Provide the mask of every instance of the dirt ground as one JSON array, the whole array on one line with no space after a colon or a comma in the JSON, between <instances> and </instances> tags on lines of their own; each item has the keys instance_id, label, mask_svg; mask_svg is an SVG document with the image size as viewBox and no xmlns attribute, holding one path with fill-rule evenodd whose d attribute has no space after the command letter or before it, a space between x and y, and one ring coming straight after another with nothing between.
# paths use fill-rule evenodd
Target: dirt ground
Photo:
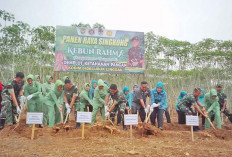
<instances>
[{"instance_id":1,"label":"dirt ground","mask_svg":"<svg viewBox=\"0 0 232 157\"><path fill-rule=\"evenodd\" d=\"M138 127L133 127L133 139L130 139L130 133L129 128L127 131L123 131L121 126L112 127L108 121L106 123L107 128L102 126L100 118L99 116L97 125L91 128L89 124L86 125L85 130L85 139L81 140L81 129L72 129L66 130L61 128L59 131L46 127L42 129L36 126L35 139L31 141L31 127L28 127L25 123L25 114L20 121L19 126L13 131L14 126L7 126L4 130L0 131L0 157L9 156L55 156L59 157L94 156L107 157L120 156L142 156L146 157L155 156L213 156L232 157L232 124L226 121L221 130L204 130L200 132L194 133L195 142L191 142L191 134L189 126L182 125L178 125L176 117L172 118L172 123L170 124L165 123L163 132L157 129L157 128L150 125L147 126L152 130L152 133L142 130ZM75 125L74 118L72 115L68 125L74 127Z\"/></svg>"}]
</instances>

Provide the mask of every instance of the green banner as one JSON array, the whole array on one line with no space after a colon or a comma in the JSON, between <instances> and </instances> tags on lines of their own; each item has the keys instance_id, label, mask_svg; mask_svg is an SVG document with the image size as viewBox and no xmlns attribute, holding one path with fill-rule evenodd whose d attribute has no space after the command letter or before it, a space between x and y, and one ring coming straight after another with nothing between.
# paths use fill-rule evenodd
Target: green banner
<instances>
[{"instance_id":1,"label":"green banner","mask_svg":"<svg viewBox=\"0 0 232 157\"><path fill-rule=\"evenodd\" d=\"M58 26L56 27L55 66L55 71L82 72L109 73L144 73L145 67L144 44L144 33L140 32L120 31L116 30L94 29L73 27L69 26Z\"/></svg>"}]
</instances>

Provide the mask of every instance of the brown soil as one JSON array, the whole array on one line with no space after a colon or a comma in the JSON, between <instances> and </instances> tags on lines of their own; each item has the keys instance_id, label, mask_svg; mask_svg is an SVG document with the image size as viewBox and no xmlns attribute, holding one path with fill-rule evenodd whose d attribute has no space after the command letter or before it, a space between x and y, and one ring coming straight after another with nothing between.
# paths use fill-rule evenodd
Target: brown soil
<instances>
[{"instance_id":1,"label":"brown soil","mask_svg":"<svg viewBox=\"0 0 232 157\"><path fill-rule=\"evenodd\" d=\"M232 157L232 124L229 122L225 122L222 129L212 130L204 130L200 132L194 133L194 142L191 141L191 134L189 126L181 125L177 124L176 117L172 119L174 122L170 124L164 123L164 131L161 131L154 126L145 123L141 123L137 126L133 126L133 138L130 140L130 129L128 125L128 131L124 131L121 126L112 126L108 120L103 126L99 115L96 124L92 127L88 124L85 125L85 139L81 140L81 129L75 129L75 122L73 117L71 115L69 123L65 125L61 124L57 125L56 128L40 128L36 125L35 135L35 139L30 141L31 135L31 127L28 127L25 123L25 114L20 121L19 126L14 130L14 126L8 126L0 132L0 156L70 156L98 156L102 157L103 156L143 156L147 157L154 156L224 156Z\"/></svg>"}]
</instances>

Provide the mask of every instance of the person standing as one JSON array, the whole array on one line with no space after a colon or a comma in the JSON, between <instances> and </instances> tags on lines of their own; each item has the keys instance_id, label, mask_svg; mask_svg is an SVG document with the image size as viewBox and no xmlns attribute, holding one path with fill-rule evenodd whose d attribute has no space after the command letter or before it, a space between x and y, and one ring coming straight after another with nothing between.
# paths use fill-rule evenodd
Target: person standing
<instances>
[{"instance_id":1,"label":"person standing","mask_svg":"<svg viewBox=\"0 0 232 157\"><path fill-rule=\"evenodd\" d=\"M151 94L151 105L156 104L157 104L158 107L154 107L153 112L152 112L150 117L152 125L155 125L156 117L158 121L158 128L161 130L163 130L163 115L168 106L167 105L167 96L163 86L163 84L162 82L158 82L156 86L156 88L152 89Z\"/></svg>"},{"instance_id":2,"label":"person standing","mask_svg":"<svg viewBox=\"0 0 232 157\"><path fill-rule=\"evenodd\" d=\"M118 117L122 118L116 123L120 124L122 121L123 125L123 130L127 130L127 128L124 124L124 115L126 107L126 103L127 101L122 92L121 92L117 89L117 85L115 84L111 84L110 88L108 92L108 94L106 98L105 104L107 105L109 103L109 99L111 98L113 102L111 106L106 106L106 111L107 109L106 116L110 115L110 119L114 122L116 113L118 112Z\"/></svg>"},{"instance_id":3,"label":"person standing","mask_svg":"<svg viewBox=\"0 0 232 157\"><path fill-rule=\"evenodd\" d=\"M100 110L101 115L102 119L102 122L104 122L105 118L105 100L107 95L107 91L108 87L106 85L103 81L104 80L99 79L98 81L98 85L95 90L94 92L93 105L93 110L92 114L91 127L95 122L95 121L99 108Z\"/></svg>"},{"instance_id":4,"label":"person standing","mask_svg":"<svg viewBox=\"0 0 232 157\"><path fill-rule=\"evenodd\" d=\"M196 113L195 110L197 111L199 113L206 117L208 117L207 114L203 113L205 112L205 110L204 106L200 103L199 98L199 97L201 94L201 89L199 88L195 88L193 92L193 93L188 94L184 96L182 100L178 103L178 107L180 112L180 117L186 124L186 115L196 115ZM193 129L195 131L200 131L199 126L194 126ZM202 107L202 111L199 107L198 106Z\"/></svg>"},{"instance_id":5,"label":"person standing","mask_svg":"<svg viewBox=\"0 0 232 157\"><path fill-rule=\"evenodd\" d=\"M92 85L89 91L89 97L91 100L92 101L93 101L94 93L94 91L97 86L97 82L98 81L94 80L92 81ZM92 112L93 110L93 106L89 104L88 103L89 111Z\"/></svg>"},{"instance_id":6,"label":"person standing","mask_svg":"<svg viewBox=\"0 0 232 157\"><path fill-rule=\"evenodd\" d=\"M21 112L19 101L19 96L21 101L21 99L24 99L23 92L23 87L24 83L23 78L24 80L24 75L22 72L18 72L17 74L16 72L16 77L13 79L7 82L7 83L5 86L3 91L2 92L2 108L0 114L0 130L4 128L5 122L9 125L17 124L16 123L15 115L16 116L18 116Z\"/></svg>"},{"instance_id":7,"label":"person standing","mask_svg":"<svg viewBox=\"0 0 232 157\"><path fill-rule=\"evenodd\" d=\"M66 115L67 116L71 113L71 109L72 109L74 105L75 107L75 111L80 111L79 94L78 90L76 86L72 84L71 80L67 79L65 80L64 89L63 87L64 91L64 96L63 94L64 101L64 105L66 106L62 106L63 117L64 115L63 119L66 119Z\"/></svg>"},{"instance_id":8,"label":"person standing","mask_svg":"<svg viewBox=\"0 0 232 157\"><path fill-rule=\"evenodd\" d=\"M63 82L61 80L57 80L55 84L55 86L47 95L44 100L45 105L47 105L48 111L49 128L50 127L52 127L57 124L60 123L61 118L60 113L61 111L62 113L62 105L64 101L63 98Z\"/></svg>"},{"instance_id":9,"label":"person standing","mask_svg":"<svg viewBox=\"0 0 232 157\"><path fill-rule=\"evenodd\" d=\"M141 84L140 88L135 91L135 93L132 103L132 114L137 114L138 111L142 122L144 122L146 117L146 113L148 113L148 109L146 108L147 104L146 106L146 100L148 96L150 100L151 98L150 93L150 89L148 87L148 83L146 81L142 81Z\"/></svg>"},{"instance_id":10,"label":"person standing","mask_svg":"<svg viewBox=\"0 0 232 157\"><path fill-rule=\"evenodd\" d=\"M230 113L226 106L227 106L227 95L223 92L222 87L221 83L220 85L219 83L216 87L217 93L217 95L219 99L220 109L221 113L225 114L225 117L226 115L232 124L232 113Z\"/></svg>"},{"instance_id":11,"label":"person standing","mask_svg":"<svg viewBox=\"0 0 232 157\"><path fill-rule=\"evenodd\" d=\"M178 106L178 104L183 98L187 93L186 91L181 91L179 96L177 100L177 102L175 106L175 108L178 114L178 124L185 124L185 119L182 118L179 110L180 110Z\"/></svg>"},{"instance_id":12,"label":"person standing","mask_svg":"<svg viewBox=\"0 0 232 157\"><path fill-rule=\"evenodd\" d=\"M207 112L205 113L209 114L209 118L210 118L214 115L216 120L217 128L221 129L221 123L220 110L219 99L217 95L217 91L215 89L211 89L210 92L211 93L206 93L204 101L204 104ZM208 120L206 118L205 127L207 129L211 128L210 127L210 124Z\"/></svg>"},{"instance_id":13,"label":"person standing","mask_svg":"<svg viewBox=\"0 0 232 157\"><path fill-rule=\"evenodd\" d=\"M44 96L46 96L54 87L55 86L53 82L52 84L53 78L53 77L49 75L46 76L46 81L42 86L42 91Z\"/></svg>"},{"instance_id":14,"label":"person standing","mask_svg":"<svg viewBox=\"0 0 232 157\"><path fill-rule=\"evenodd\" d=\"M27 98L28 112L42 112L42 89L41 84L34 80L35 77L31 74L29 74L26 79L27 80L27 84L24 87L24 96ZM45 117L43 120L43 124L47 123L46 122ZM43 127L43 125L40 125L38 126Z\"/></svg>"}]
</instances>

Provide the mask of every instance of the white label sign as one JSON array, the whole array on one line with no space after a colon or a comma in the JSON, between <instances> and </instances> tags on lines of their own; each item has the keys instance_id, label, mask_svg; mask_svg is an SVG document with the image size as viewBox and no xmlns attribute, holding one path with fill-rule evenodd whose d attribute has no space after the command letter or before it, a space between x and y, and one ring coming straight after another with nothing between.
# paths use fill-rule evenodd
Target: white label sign
<instances>
[{"instance_id":1,"label":"white label sign","mask_svg":"<svg viewBox=\"0 0 232 157\"><path fill-rule=\"evenodd\" d=\"M27 115L26 124L42 124L43 120L43 113L38 113L28 112Z\"/></svg>"},{"instance_id":2,"label":"white label sign","mask_svg":"<svg viewBox=\"0 0 232 157\"><path fill-rule=\"evenodd\" d=\"M195 126L199 126L199 117L197 116L186 116L186 125Z\"/></svg>"},{"instance_id":3,"label":"white label sign","mask_svg":"<svg viewBox=\"0 0 232 157\"><path fill-rule=\"evenodd\" d=\"M77 112L77 121L75 122L87 123L91 123L91 112Z\"/></svg>"},{"instance_id":4,"label":"white label sign","mask_svg":"<svg viewBox=\"0 0 232 157\"><path fill-rule=\"evenodd\" d=\"M138 125L138 115L136 114L130 114L128 115L124 115L124 121L125 125Z\"/></svg>"}]
</instances>

